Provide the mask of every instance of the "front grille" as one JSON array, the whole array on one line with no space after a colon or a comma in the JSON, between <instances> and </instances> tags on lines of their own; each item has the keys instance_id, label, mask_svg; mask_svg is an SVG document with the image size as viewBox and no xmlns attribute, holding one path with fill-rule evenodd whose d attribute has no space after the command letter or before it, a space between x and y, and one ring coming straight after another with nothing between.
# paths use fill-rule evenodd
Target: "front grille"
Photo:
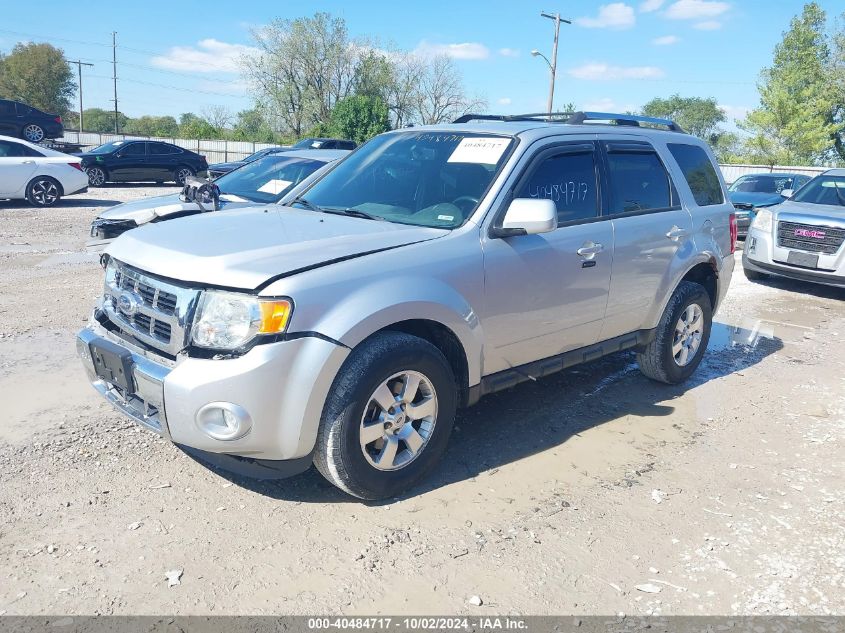
<instances>
[{"instance_id":1,"label":"front grille","mask_svg":"<svg viewBox=\"0 0 845 633\"><path fill-rule=\"evenodd\" d=\"M187 343L188 326L199 296L199 291L182 287L149 275L116 261L115 266L108 269L106 276L104 310L110 321L125 333L146 344L175 356Z\"/></svg>"},{"instance_id":2,"label":"front grille","mask_svg":"<svg viewBox=\"0 0 845 633\"><path fill-rule=\"evenodd\" d=\"M797 223L785 221L779 221L778 226L777 237L778 245L785 248L825 254L832 254L837 252L845 240L845 229L835 227Z\"/></svg>"}]
</instances>

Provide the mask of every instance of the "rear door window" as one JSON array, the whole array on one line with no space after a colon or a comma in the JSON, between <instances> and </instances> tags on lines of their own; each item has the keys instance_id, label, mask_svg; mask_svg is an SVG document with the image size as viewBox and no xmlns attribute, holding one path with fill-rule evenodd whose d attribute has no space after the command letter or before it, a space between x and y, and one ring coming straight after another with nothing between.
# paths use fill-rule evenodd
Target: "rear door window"
<instances>
[{"instance_id":1,"label":"rear door window","mask_svg":"<svg viewBox=\"0 0 845 633\"><path fill-rule=\"evenodd\" d=\"M172 155L180 152L179 148L166 143L154 142L150 142L148 145L148 153L151 155Z\"/></svg>"},{"instance_id":2,"label":"rear door window","mask_svg":"<svg viewBox=\"0 0 845 633\"><path fill-rule=\"evenodd\" d=\"M143 156L146 152L145 147L145 143L141 142L137 142L129 144L120 150L121 155L126 156Z\"/></svg>"},{"instance_id":3,"label":"rear door window","mask_svg":"<svg viewBox=\"0 0 845 633\"><path fill-rule=\"evenodd\" d=\"M682 171L698 206L707 206L723 204L724 200L721 184L711 161L704 149L699 146L687 144L668 144L669 149Z\"/></svg>"},{"instance_id":4,"label":"rear door window","mask_svg":"<svg viewBox=\"0 0 845 633\"><path fill-rule=\"evenodd\" d=\"M0 141L0 157L42 157L44 155L22 144L9 141Z\"/></svg>"},{"instance_id":5,"label":"rear door window","mask_svg":"<svg viewBox=\"0 0 845 633\"><path fill-rule=\"evenodd\" d=\"M671 209L677 205L677 197L667 171L653 147L647 143L631 142L607 143L608 178L610 191L610 214L638 213Z\"/></svg>"},{"instance_id":6,"label":"rear door window","mask_svg":"<svg viewBox=\"0 0 845 633\"><path fill-rule=\"evenodd\" d=\"M597 188L595 150L592 144L578 145L560 149L560 153L552 153L541 161L515 193L517 198L551 199L556 205L559 225L595 218L599 215L599 199Z\"/></svg>"}]
</instances>

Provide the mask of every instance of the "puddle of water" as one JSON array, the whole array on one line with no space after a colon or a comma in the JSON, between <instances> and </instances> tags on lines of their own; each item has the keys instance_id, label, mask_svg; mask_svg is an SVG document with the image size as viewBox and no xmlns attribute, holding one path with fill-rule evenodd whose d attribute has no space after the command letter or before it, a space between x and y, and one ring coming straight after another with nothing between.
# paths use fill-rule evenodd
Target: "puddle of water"
<instances>
[{"instance_id":1,"label":"puddle of water","mask_svg":"<svg viewBox=\"0 0 845 633\"><path fill-rule=\"evenodd\" d=\"M711 332L708 348L710 352L730 349L738 347L755 348L763 344L777 340L787 343L794 343L800 341L806 332L813 331L811 327L758 318L743 318L739 325L733 325L714 322Z\"/></svg>"},{"instance_id":2,"label":"puddle of water","mask_svg":"<svg viewBox=\"0 0 845 633\"><path fill-rule=\"evenodd\" d=\"M99 262L100 254L88 252L68 252L52 255L41 262L36 266L43 267L61 265L76 265L90 263L95 263Z\"/></svg>"}]
</instances>

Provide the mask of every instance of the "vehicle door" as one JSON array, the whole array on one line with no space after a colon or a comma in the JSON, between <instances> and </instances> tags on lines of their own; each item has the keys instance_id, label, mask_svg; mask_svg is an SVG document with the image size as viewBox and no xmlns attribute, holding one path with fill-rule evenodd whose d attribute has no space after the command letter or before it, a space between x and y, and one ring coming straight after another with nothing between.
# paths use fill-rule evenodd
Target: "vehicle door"
<instances>
[{"instance_id":1,"label":"vehicle door","mask_svg":"<svg viewBox=\"0 0 845 633\"><path fill-rule=\"evenodd\" d=\"M590 345L598 341L606 307L613 256L613 232L611 223L602 217L602 187L599 168L600 154L596 143L590 137L577 141L548 140L517 167L517 174L492 223L500 222L511 200L517 198L546 198L554 201L558 211L558 229L548 233L497 238L486 231L482 238L485 273L485 304L482 322L487 342L484 373L488 374Z\"/></svg>"},{"instance_id":2,"label":"vehicle door","mask_svg":"<svg viewBox=\"0 0 845 633\"><path fill-rule=\"evenodd\" d=\"M0 196L14 194L23 190L37 169L35 152L23 144L10 141L0 140Z\"/></svg>"},{"instance_id":3,"label":"vehicle door","mask_svg":"<svg viewBox=\"0 0 845 633\"><path fill-rule=\"evenodd\" d=\"M175 167L175 155L172 146L165 143L157 142L147 142L147 163L145 167L145 171L144 180L163 181L167 181L172 180Z\"/></svg>"},{"instance_id":4,"label":"vehicle door","mask_svg":"<svg viewBox=\"0 0 845 633\"><path fill-rule=\"evenodd\" d=\"M142 141L137 141L133 142L128 142L117 149L113 154L110 161L109 170L111 180L127 182L144 180L145 178L152 180L147 174L147 164L146 147L147 143Z\"/></svg>"},{"instance_id":5,"label":"vehicle door","mask_svg":"<svg viewBox=\"0 0 845 633\"><path fill-rule=\"evenodd\" d=\"M0 99L0 134L10 136L17 136L19 132L19 122L17 118L15 104L14 102Z\"/></svg>"},{"instance_id":6,"label":"vehicle door","mask_svg":"<svg viewBox=\"0 0 845 633\"><path fill-rule=\"evenodd\" d=\"M665 164L652 144L641 140L620 140L601 143L609 197L609 212L614 232L614 259L609 298L602 339L607 339L652 326L646 322L656 301L661 301L673 269L672 265L683 249L692 249L693 222L690 213L684 208Z\"/></svg>"}]
</instances>

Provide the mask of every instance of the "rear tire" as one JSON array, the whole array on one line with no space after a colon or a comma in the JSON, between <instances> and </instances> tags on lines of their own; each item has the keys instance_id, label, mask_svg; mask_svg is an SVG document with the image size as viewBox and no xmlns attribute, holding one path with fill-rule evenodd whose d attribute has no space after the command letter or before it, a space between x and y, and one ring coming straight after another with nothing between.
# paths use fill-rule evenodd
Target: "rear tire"
<instances>
[{"instance_id":1,"label":"rear tire","mask_svg":"<svg viewBox=\"0 0 845 633\"><path fill-rule=\"evenodd\" d=\"M44 129L39 124L29 123L22 128L22 137L23 139L32 143L39 143L43 141L45 137Z\"/></svg>"},{"instance_id":2,"label":"rear tire","mask_svg":"<svg viewBox=\"0 0 845 633\"><path fill-rule=\"evenodd\" d=\"M371 337L353 350L336 377L328 395L316 441L315 464L320 473L332 483L349 494L362 499L374 500L392 497L408 489L432 470L445 452L454 421L457 401L457 384L451 368L443 354L427 341L404 333L382 332Z\"/></svg>"},{"instance_id":3,"label":"rear tire","mask_svg":"<svg viewBox=\"0 0 845 633\"><path fill-rule=\"evenodd\" d=\"M681 383L690 377L700 363L708 344L712 326L712 307L710 298L704 287L694 282L682 281L674 292L665 309L657 328L656 336L643 351L637 354L637 359L641 372L650 379L668 384Z\"/></svg>"},{"instance_id":4,"label":"rear tire","mask_svg":"<svg viewBox=\"0 0 845 633\"><path fill-rule=\"evenodd\" d=\"M91 167L86 170L88 177L89 185L93 187L101 187L107 182L108 176L104 169L100 167Z\"/></svg>"},{"instance_id":5,"label":"rear tire","mask_svg":"<svg viewBox=\"0 0 845 633\"><path fill-rule=\"evenodd\" d=\"M182 166L176 169L174 173L174 179L177 185L184 186L187 178L195 175L195 172L190 168Z\"/></svg>"},{"instance_id":6,"label":"rear tire","mask_svg":"<svg viewBox=\"0 0 845 633\"><path fill-rule=\"evenodd\" d=\"M33 179L28 185L26 191L26 199L32 206L41 207L49 207L54 205L60 200L62 193L62 189L60 183L52 178L44 176L40 176Z\"/></svg>"}]
</instances>

